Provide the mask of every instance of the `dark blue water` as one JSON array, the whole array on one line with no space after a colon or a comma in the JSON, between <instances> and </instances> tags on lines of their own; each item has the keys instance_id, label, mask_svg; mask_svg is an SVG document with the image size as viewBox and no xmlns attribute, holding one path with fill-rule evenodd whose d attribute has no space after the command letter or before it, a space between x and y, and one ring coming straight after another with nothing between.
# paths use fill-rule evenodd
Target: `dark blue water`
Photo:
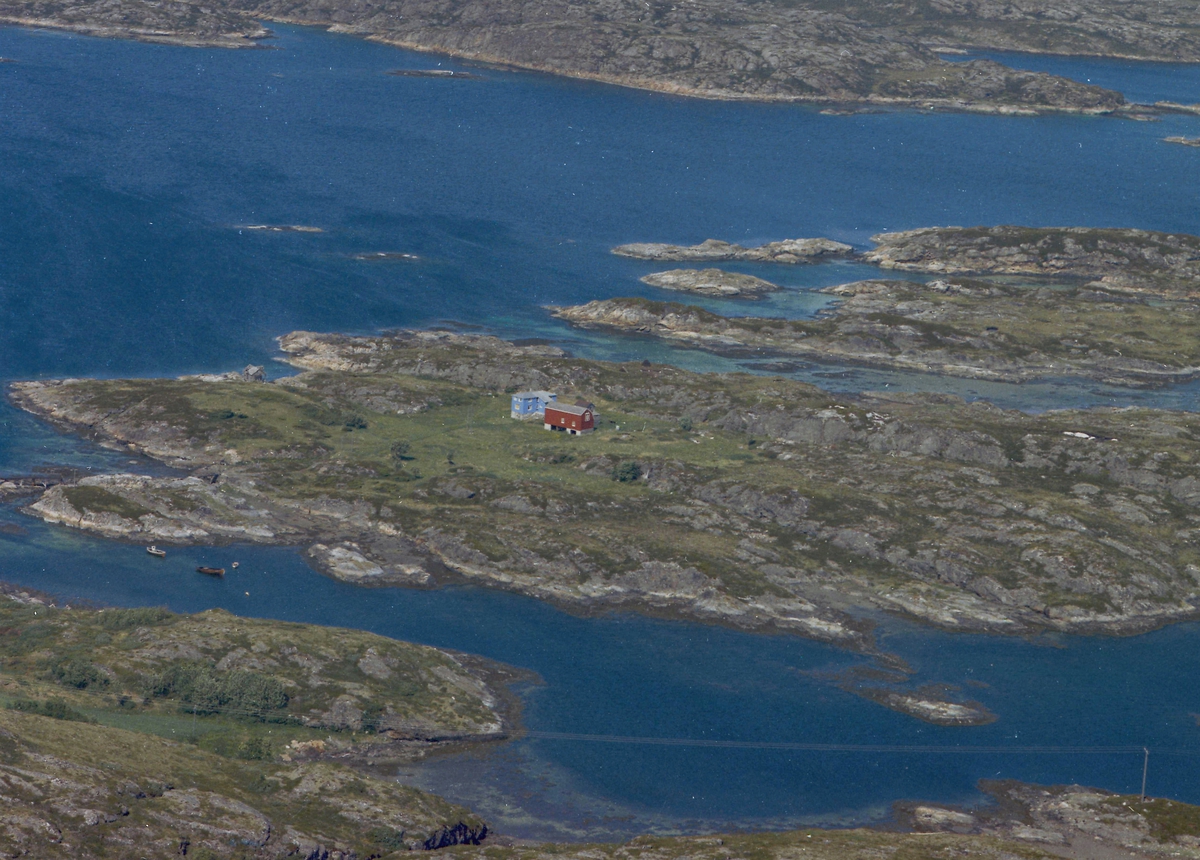
<instances>
[{"instance_id":1,"label":"dark blue water","mask_svg":"<svg viewBox=\"0 0 1200 860\"><path fill-rule=\"evenodd\" d=\"M423 591L358 588L318 576L292 551L251 547L176 549L162 562L148 557L140 547L117 545L45 524L0 507L0 521L28 529L24 537L0 535L0 578L74 597L122 605L167 605L182 612L221 607L240 614L363 628L399 638L478 653L538 672L544 684L524 690L526 725L540 731L685 739L852 744L1004 746L1149 744L1152 748L1151 791L1200 802L1197 758L1166 753L1187 749L1200 754L1199 697L1189 680L1200 673L1200 629L1190 624L1127 640L1062 638L1040 642L943 634L891 622L885 625L882 645L908 659L919 678L956 684L1001 716L993 725L971 729L936 728L863 701L807 673L839 671L862 662L860 658L797 637L753 635L699 625L619 615L580 619L524 597L470 588ZM1028 754L807 752L526 740L502 750L408 770L403 777L471 804L506 831L538 836L612 837L639 831L860 821L886 815L890 802L903 797L974 803L979 777L1008 777L1047 782L1082 782L1130 792L1139 786L1139 754L1032 755ZM222 581L197 575L196 564L242 564Z\"/></svg>"},{"instance_id":2,"label":"dark blue water","mask_svg":"<svg viewBox=\"0 0 1200 860\"><path fill-rule=\"evenodd\" d=\"M237 52L151 46L0 28L0 86L0 378L181 373L271 361L276 336L293 329L364 331L453 320L509 335L550 337L585 355L671 360L701 369L733 369L734 362L654 344L571 332L548 318L541 306L629 294L664 297L636 280L653 267L609 255L610 246L629 241L766 240L819 234L865 246L872 232L937 224L1001 223L1117 225L1200 233L1197 152L1161 144L1164 134L1200 135L1200 117L1145 123L1090 117L1003 118L903 112L833 118L807 108L698 102L540 76L487 71L482 82L389 77L386 69L435 63L428 57L300 28L278 28L277 50ZM936 729L855 698L803 672L843 670L857 659L814 643L622 616L580 620L526 599L480 590L364 591L319 577L291 551L238 548L239 574L218 583L191 573L198 562L230 560L232 550L179 550L158 564L137 550L46 527L5 509L0 519L25 526L28 535L0 535L0 577L76 598L197 610L219 605L246 614L347 625L483 654L537 671L546 685L525 690L527 723L535 730L656 737L835 743L1152 745L1151 791L1200 802L1195 759L1162 751L1200 748L1191 680L1200 668L1200 630L1190 625L1128 640L1063 640L1062 646L942 634L890 624L886 645L912 661L922 679L962 684L1001 716L999 723L978 729ZM469 802L513 833L610 836L646 829L862 820L900 797L971 801L978 777L1004 776L1132 790L1141 774L1136 756L810 753L527 740L479 760L450 759L405 776ZM818 365L797 374L833 389L928 388L1029 408L1133 402L1196 408L1198 386L1131 392L1059 381L1013 387ZM102 471L146 466L62 436L7 407L0 407L0 474L61 464ZM798 268L743 267L790 288L751 310L802 317L824 306L811 289L875 274L868 266L833 264ZM1088 74L1141 100L1191 100L1176 68L1089 61ZM262 233L238 228L259 223L317 225L323 233ZM417 262L363 263L353 255L376 250L417 254ZM747 305L711 303L722 311L747 312Z\"/></svg>"},{"instance_id":3,"label":"dark blue water","mask_svg":"<svg viewBox=\"0 0 1200 860\"><path fill-rule=\"evenodd\" d=\"M747 242L820 234L864 245L873 232L936 224L1005 223L1111 225L1200 233L1200 212L1194 201L1200 166L1194 150L1160 144L1165 125L1076 116L1025 118L899 113L837 117L794 106L702 102L535 75L488 72L483 82L391 77L388 68L429 65L432 59L347 37L279 26L275 51L210 51L109 41L12 28L0 30L0 54L17 60L0 68L0 346L0 376L160 373L220 369L273 357L273 337L294 328L360 330L454 319L516 333L545 322L542 304L652 291L636 281L649 267L606 253L616 243L641 240L696 241L712 236ZM838 267L770 272L802 288L846 279ZM264 234L235 229L255 222L321 226L323 234ZM420 262L363 263L353 253L396 250L421 255ZM1200 133L1200 117L1174 120Z\"/></svg>"}]
</instances>

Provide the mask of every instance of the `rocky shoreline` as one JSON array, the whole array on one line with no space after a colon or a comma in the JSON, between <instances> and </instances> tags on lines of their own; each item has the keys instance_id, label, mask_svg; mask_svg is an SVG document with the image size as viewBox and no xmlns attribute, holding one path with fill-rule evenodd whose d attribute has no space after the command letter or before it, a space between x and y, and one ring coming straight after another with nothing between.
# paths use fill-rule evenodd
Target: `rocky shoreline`
<instances>
[{"instance_id":1,"label":"rocky shoreline","mask_svg":"<svg viewBox=\"0 0 1200 860\"><path fill-rule=\"evenodd\" d=\"M574 325L654 337L730 356L791 357L1006 382L1077 376L1119 386L1146 387L1184 382L1200 377L1200 359L1191 332L1200 316L1200 237L1133 230L999 226L926 228L871 237L875 247L859 254L828 240L800 239L748 249L715 240L689 247L653 243L615 247L614 253L651 260L720 259L797 263L831 253L895 270L940 275L935 281L870 280L821 289L839 300L813 320L725 317L688 305L619 298L550 309L553 315ZM646 275L642 280L655 286L679 278L676 271ZM684 288L698 284L699 273L681 278Z\"/></svg>"},{"instance_id":2,"label":"rocky shoreline","mask_svg":"<svg viewBox=\"0 0 1200 860\"><path fill-rule=\"evenodd\" d=\"M487 63L693 97L984 112L1011 116L1056 111L1104 114L1152 110L1151 106L1127 106L1121 94L1049 74L1015 70L982 58L949 63L938 54L963 48L1082 54L1189 62L1200 61L1195 8L1178 0L1165 0L1152 23L1111 0L1076 0L1070 14L1042 9L1033 7L1008 10L1002 28L987 10L968 4L949 9L915 6L881 17L876 6L855 2L831 10L818 3L774 4L696 0L685 7L602 3L587 15L563 0L540 0L517 7L490 0L458 0L449 12L424 0L397 0L384 5L353 6L338 0L224 0L201 7L181 2L147 3L142 0L89 1L72 6L53 0L6 0L0 3L0 22L172 44L249 48L268 35L258 21L315 25L401 47Z\"/></svg>"},{"instance_id":3,"label":"rocky shoreline","mask_svg":"<svg viewBox=\"0 0 1200 860\"><path fill-rule=\"evenodd\" d=\"M876 247L861 254L863 260L886 269L944 275L1023 275L1041 277L1076 278L1101 288L1175 299L1200 298L1200 237L1131 229L1081 228L1039 228L1004 225L992 227L934 227L872 236Z\"/></svg>"}]
</instances>

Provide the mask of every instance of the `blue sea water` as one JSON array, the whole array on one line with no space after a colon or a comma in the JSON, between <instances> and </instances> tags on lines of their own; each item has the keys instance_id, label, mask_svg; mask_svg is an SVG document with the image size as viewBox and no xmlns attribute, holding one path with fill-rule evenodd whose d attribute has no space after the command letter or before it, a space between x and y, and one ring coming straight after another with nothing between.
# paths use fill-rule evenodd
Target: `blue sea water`
<instances>
[{"instance_id":1,"label":"blue sea water","mask_svg":"<svg viewBox=\"0 0 1200 860\"><path fill-rule=\"evenodd\" d=\"M1016 223L1130 226L1200 234L1198 151L1160 143L1166 134L1200 135L1200 117L1172 116L1159 123L1072 116L1016 118L904 112L829 117L805 107L701 102L543 76L484 70L479 81L387 76L389 68L462 65L304 28L277 27L272 51L214 51L107 41L15 28L1 30L0 109L0 381L69 375L166 375L273 362L275 337L293 329L360 331L451 322L511 336L547 337L581 355L672 361L699 369L736 370L735 362L646 342L572 332L550 318L542 306L620 295L668 296L638 283L653 266L609 255L612 245L632 241L764 240L823 235L865 247L874 232L938 224ZM0 578L75 598L196 610L217 606L248 614L353 626L482 654L534 670L545 683L523 690L527 723L534 731L743 741L966 746L1151 745L1151 791L1200 802L1194 757L1166 753L1200 749L1193 679L1200 659L1200 628L1184 625L1133 639L1038 641L952 636L884 620L884 644L913 663L921 679L961 685L1001 716L991 727L935 728L858 699L807 672L843 670L861 660L812 642L619 615L580 619L523 598L477 589L363 591L319 577L293 551L256 548L178 550L160 565L133 549L45 526L4 508L0 519L27 532L0 535ZM402 776L476 806L509 833L611 837L638 831L861 820L881 816L897 798L976 801L975 780L991 775L1134 789L1141 774L1137 755L807 752L529 739L483 756L442 760ZM1194 410L1200 385L1137 392L1062 381L1013 386L815 365L795 374L834 390L936 389L1033 410L1073 405L1146 403ZM85 469L149 468L147 464L67 438L6 406L0 408L0 475L61 465ZM740 267L788 286L786 293L759 304L709 303L722 311L804 316L825 306L813 288L875 275L870 266L838 263L796 268ZM1140 64L1045 60L1143 100L1191 101L1196 70ZM239 575L217 583L190 571L237 551ZM275 233L245 229L256 224L308 224L321 233ZM353 255L379 251L415 254L413 261L362 262Z\"/></svg>"}]
</instances>

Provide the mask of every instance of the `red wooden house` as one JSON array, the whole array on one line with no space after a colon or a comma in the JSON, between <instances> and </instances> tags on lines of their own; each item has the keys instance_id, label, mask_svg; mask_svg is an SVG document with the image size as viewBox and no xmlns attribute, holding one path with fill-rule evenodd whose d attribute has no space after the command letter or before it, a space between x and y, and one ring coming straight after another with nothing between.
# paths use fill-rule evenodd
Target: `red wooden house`
<instances>
[{"instance_id":1,"label":"red wooden house","mask_svg":"<svg viewBox=\"0 0 1200 860\"><path fill-rule=\"evenodd\" d=\"M589 407L552 403L545 406L544 428L548 430L566 432L572 435L577 435L593 431L595 424L594 411Z\"/></svg>"}]
</instances>

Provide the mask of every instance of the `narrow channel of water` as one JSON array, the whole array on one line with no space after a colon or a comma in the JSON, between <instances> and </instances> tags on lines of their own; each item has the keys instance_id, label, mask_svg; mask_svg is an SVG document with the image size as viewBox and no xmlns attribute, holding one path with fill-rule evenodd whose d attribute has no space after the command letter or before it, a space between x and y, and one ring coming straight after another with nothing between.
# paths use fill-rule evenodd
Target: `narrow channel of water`
<instances>
[{"instance_id":1,"label":"narrow channel of water","mask_svg":"<svg viewBox=\"0 0 1200 860\"><path fill-rule=\"evenodd\" d=\"M361 589L317 575L294 550L248 547L173 549L166 560L153 560L140 549L48 526L3 507L0 522L24 529L23 536L0 531L0 579L74 598L119 605L166 605L183 612L219 607L244 615L360 628L399 638L477 653L534 671L545 683L521 689L527 728L537 731L629 737L783 743L1020 747L1149 745L1152 749L1151 791L1200 802L1200 702L1190 681L1200 672L1200 625L1187 624L1139 637L1122 639L1051 637L1040 641L946 634L884 619L882 644L911 663L919 681L953 684L997 713L997 723L975 729L930 726L851 695L810 674L836 672L863 662L853 655L797 637L759 635L621 613L579 618L525 597L465 586L435 590ZM400 777L475 807L506 833L544 838L617 838L638 832L859 822L883 817L897 798L977 803L975 782L982 777L1008 777L1051 783L1078 782L1127 791L1137 788L1141 758L1125 754L831 752L526 739L506 746L405 769ZM240 568L220 581L194 574L197 564L226 565L240 560Z\"/></svg>"}]
</instances>

